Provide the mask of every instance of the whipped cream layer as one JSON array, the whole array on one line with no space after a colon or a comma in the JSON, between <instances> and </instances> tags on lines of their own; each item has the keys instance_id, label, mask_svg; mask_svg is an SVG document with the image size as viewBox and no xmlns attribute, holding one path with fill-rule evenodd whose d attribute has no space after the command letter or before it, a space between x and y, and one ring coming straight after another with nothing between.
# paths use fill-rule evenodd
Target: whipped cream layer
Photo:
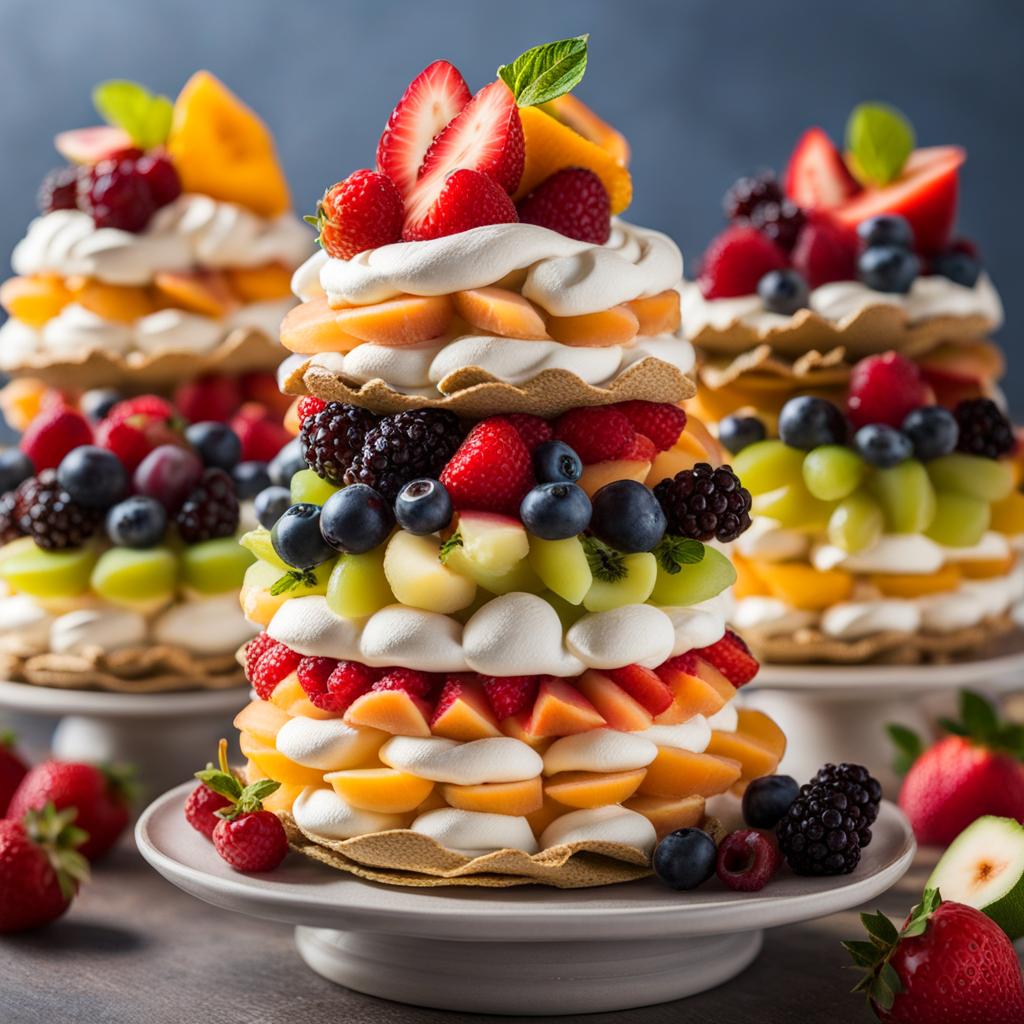
<instances>
[{"instance_id":1,"label":"whipped cream layer","mask_svg":"<svg viewBox=\"0 0 1024 1024\"><path fill-rule=\"evenodd\" d=\"M526 743L510 737L496 737L464 742L436 737L395 736L384 743L379 752L380 760L387 766L431 781L459 785L474 785L523 781L535 778L542 773L545 763L541 756Z\"/></svg>"},{"instance_id":2,"label":"whipped cream layer","mask_svg":"<svg viewBox=\"0 0 1024 1024\"><path fill-rule=\"evenodd\" d=\"M343 840L366 834L404 828L409 824L408 815L388 814L353 808L338 796L333 789L309 787L296 798L290 812L299 828L326 839Z\"/></svg>"},{"instance_id":3,"label":"whipped cream layer","mask_svg":"<svg viewBox=\"0 0 1024 1024\"><path fill-rule=\"evenodd\" d=\"M630 733L601 728L556 739L543 756L543 769L545 775L576 771L608 773L634 770L647 767L657 757L657 744L642 733Z\"/></svg>"},{"instance_id":4,"label":"whipped cream layer","mask_svg":"<svg viewBox=\"0 0 1024 1024\"><path fill-rule=\"evenodd\" d=\"M653 850L658 838L654 827L646 817L617 805L573 811L558 818L545 829L539 840L540 848L547 849L559 845L595 841L623 844L640 850L649 855Z\"/></svg>"},{"instance_id":5,"label":"whipped cream layer","mask_svg":"<svg viewBox=\"0 0 1024 1024\"><path fill-rule=\"evenodd\" d=\"M820 571L839 568L852 573L891 573L921 575L931 575L949 563L976 561L1000 561L1011 555L1011 546L1006 536L993 531L987 531L976 545L969 547L951 547L942 545L921 534L884 534L867 549L852 554L832 544L816 545L811 553L811 564Z\"/></svg>"},{"instance_id":6,"label":"whipped cream layer","mask_svg":"<svg viewBox=\"0 0 1024 1024\"><path fill-rule=\"evenodd\" d=\"M300 765L329 773L359 767L373 759L388 735L372 728L351 728L339 719L314 719L302 716L291 717L280 729L275 739L275 748L290 760Z\"/></svg>"},{"instance_id":7,"label":"whipped cream layer","mask_svg":"<svg viewBox=\"0 0 1024 1024\"><path fill-rule=\"evenodd\" d=\"M523 817L469 811L452 808L439 808L425 813L416 818L410 826L412 831L426 835L445 847L472 857L502 849L518 849L530 854L538 852L539 847L527 820Z\"/></svg>"}]
</instances>

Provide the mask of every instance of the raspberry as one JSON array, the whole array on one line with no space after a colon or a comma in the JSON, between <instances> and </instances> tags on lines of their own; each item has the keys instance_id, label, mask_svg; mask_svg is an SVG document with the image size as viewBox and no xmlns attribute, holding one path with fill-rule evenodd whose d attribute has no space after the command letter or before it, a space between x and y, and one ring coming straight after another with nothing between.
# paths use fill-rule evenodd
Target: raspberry
<instances>
[{"instance_id":1,"label":"raspberry","mask_svg":"<svg viewBox=\"0 0 1024 1024\"><path fill-rule=\"evenodd\" d=\"M542 443L552 439L554 435L552 426L545 420L538 416L525 413L511 413L503 415L515 428L523 442L531 453Z\"/></svg>"},{"instance_id":2,"label":"raspberry","mask_svg":"<svg viewBox=\"0 0 1024 1024\"><path fill-rule=\"evenodd\" d=\"M123 400L114 405L106 416L104 421L115 422L120 422L139 417L151 419L170 421L176 419L176 411L173 405L167 400L158 396L149 394Z\"/></svg>"},{"instance_id":3,"label":"raspberry","mask_svg":"<svg viewBox=\"0 0 1024 1024\"><path fill-rule=\"evenodd\" d=\"M750 224L785 252L791 252L796 245L806 221L804 212L787 198L779 202L765 202L756 207L750 216Z\"/></svg>"},{"instance_id":4,"label":"raspberry","mask_svg":"<svg viewBox=\"0 0 1024 1024\"><path fill-rule=\"evenodd\" d=\"M311 221L319 231L318 242L332 258L347 260L361 252L400 241L405 212L402 197L396 185L384 174L363 168L327 189Z\"/></svg>"},{"instance_id":5,"label":"raspberry","mask_svg":"<svg viewBox=\"0 0 1024 1024\"><path fill-rule=\"evenodd\" d=\"M296 667L296 673L300 686L315 706L320 707L324 710L335 710L324 706L316 700L323 701L327 694L328 681L340 662L333 658L316 656L303 658Z\"/></svg>"},{"instance_id":6,"label":"raspberry","mask_svg":"<svg viewBox=\"0 0 1024 1024\"><path fill-rule=\"evenodd\" d=\"M17 498L16 491L9 491L0 496L0 544L7 544L23 535L17 521Z\"/></svg>"},{"instance_id":7,"label":"raspberry","mask_svg":"<svg viewBox=\"0 0 1024 1024\"><path fill-rule=\"evenodd\" d=\"M956 447L958 451L995 460L1015 450L1016 444L1012 424L992 400L983 397L961 401L953 411L959 427L959 435Z\"/></svg>"},{"instance_id":8,"label":"raspberry","mask_svg":"<svg viewBox=\"0 0 1024 1024\"><path fill-rule=\"evenodd\" d=\"M709 662L735 687L739 688L752 680L759 670L759 664L743 639L730 630L726 630L724 636L714 644L698 650L696 653Z\"/></svg>"},{"instance_id":9,"label":"raspberry","mask_svg":"<svg viewBox=\"0 0 1024 1024\"><path fill-rule=\"evenodd\" d=\"M232 536L238 528L240 512L234 485L230 476L221 469L210 468L205 470L199 485L189 495L177 513L176 522L182 538L188 545L208 540Z\"/></svg>"},{"instance_id":10,"label":"raspberry","mask_svg":"<svg viewBox=\"0 0 1024 1024\"><path fill-rule=\"evenodd\" d=\"M362 447L344 474L345 484L362 483L374 488L392 503L404 485L412 480L423 477L438 478L443 468L459 447L463 434L461 423L455 415L445 410L424 409L403 412L385 417L365 435Z\"/></svg>"},{"instance_id":11,"label":"raspberry","mask_svg":"<svg viewBox=\"0 0 1024 1024\"><path fill-rule=\"evenodd\" d=\"M271 417L262 403L246 402L230 422L231 428L237 435L241 443L241 461L270 462L282 448L290 442L291 436L279 421Z\"/></svg>"},{"instance_id":12,"label":"raspberry","mask_svg":"<svg viewBox=\"0 0 1024 1024\"><path fill-rule=\"evenodd\" d=\"M56 210L75 209L77 205L77 185L79 173L78 168L73 166L65 166L50 171L44 178L39 188L37 196L38 207L41 213L46 214Z\"/></svg>"},{"instance_id":13,"label":"raspberry","mask_svg":"<svg viewBox=\"0 0 1024 1024\"><path fill-rule=\"evenodd\" d=\"M22 534L31 536L39 548L54 551L79 547L95 534L102 520L102 510L89 508L76 504L57 482L55 469L47 469L21 483L15 493L15 513L18 527Z\"/></svg>"},{"instance_id":14,"label":"raspberry","mask_svg":"<svg viewBox=\"0 0 1024 1024\"><path fill-rule=\"evenodd\" d=\"M243 650L243 660L247 680L252 681L252 674L260 658L275 647L279 646L279 642L275 640L266 632L262 632L246 644Z\"/></svg>"},{"instance_id":15,"label":"raspberry","mask_svg":"<svg viewBox=\"0 0 1024 1024\"><path fill-rule=\"evenodd\" d=\"M788 265L785 253L755 228L737 224L728 228L714 239L704 253L697 282L704 298L711 299L753 295L761 278L770 271L783 269Z\"/></svg>"},{"instance_id":16,"label":"raspberry","mask_svg":"<svg viewBox=\"0 0 1024 1024\"><path fill-rule=\"evenodd\" d=\"M502 417L494 417L477 423L440 474L441 482L447 490L455 508L517 515L522 500L535 483L530 453L513 425Z\"/></svg>"},{"instance_id":17,"label":"raspberry","mask_svg":"<svg viewBox=\"0 0 1024 1024\"><path fill-rule=\"evenodd\" d=\"M143 155L135 164L136 173L147 185L156 207L162 207L177 199L182 193L182 183L177 171L171 161L165 156L157 154Z\"/></svg>"},{"instance_id":18,"label":"raspberry","mask_svg":"<svg viewBox=\"0 0 1024 1024\"><path fill-rule=\"evenodd\" d=\"M86 418L76 411L65 406L58 406L41 413L32 419L21 438L19 445L21 450L31 461L36 472L57 467L64 457L74 448L92 443L93 432Z\"/></svg>"},{"instance_id":19,"label":"raspberry","mask_svg":"<svg viewBox=\"0 0 1024 1024\"><path fill-rule=\"evenodd\" d=\"M818 216L809 221L800 233L792 252L792 264L802 275L810 289L830 282L857 279L856 266L858 251L858 242L855 234L837 225L826 217Z\"/></svg>"},{"instance_id":20,"label":"raspberry","mask_svg":"<svg viewBox=\"0 0 1024 1024\"><path fill-rule=\"evenodd\" d=\"M435 688L435 678L428 673L410 669L400 668L393 668L373 683L372 689L378 691L398 690L403 691L415 697L424 698Z\"/></svg>"},{"instance_id":21,"label":"raspberry","mask_svg":"<svg viewBox=\"0 0 1024 1024\"><path fill-rule=\"evenodd\" d=\"M749 220L756 209L767 203L781 204L786 198L772 171L763 171L757 175L739 178L728 190L723 200L723 207L726 218L730 221Z\"/></svg>"},{"instance_id":22,"label":"raspberry","mask_svg":"<svg viewBox=\"0 0 1024 1024\"><path fill-rule=\"evenodd\" d=\"M335 662L333 670L321 688L319 675L307 674L305 683L300 673L299 681L311 702L319 709L336 714L343 714L356 699L369 691L377 677L377 671L359 663L348 661Z\"/></svg>"},{"instance_id":23,"label":"raspberry","mask_svg":"<svg viewBox=\"0 0 1024 1024\"><path fill-rule=\"evenodd\" d=\"M307 395L300 398L297 403L296 412L300 425L309 417L315 415L323 410L327 404L324 400L312 395Z\"/></svg>"},{"instance_id":24,"label":"raspberry","mask_svg":"<svg viewBox=\"0 0 1024 1024\"><path fill-rule=\"evenodd\" d=\"M536 698L539 682L537 676L511 676L509 677L483 677L482 684L486 695L493 711L499 721L521 712L532 706Z\"/></svg>"},{"instance_id":25,"label":"raspberry","mask_svg":"<svg viewBox=\"0 0 1024 1024\"><path fill-rule=\"evenodd\" d=\"M283 644L277 644L261 656L250 672L250 680L258 696L263 700L269 700L273 691L282 680L295 670L303 657Z\"/></svg>"},{"instance_id":26,"label":"raspberry","mask_svg":"<svg viewBox=\"0 0 1024 1024\"><path fill-rule=\"evenodd\" d=\"M697 463L692 470L684 470L660 482L653 491L668 520L668 533L702 541L717 540L724 543L734 540L751 526L750 510L752 502L751 495L741 484L737 476L729 466L713 468L707 463Z\"/></svg>"},{"instance_id":27,"label":"raspberry","mask_svg":"<svg viewBox=\"0 0 1024 1024\"><path fill-rule=\"evenodd\" d=\"M554 437L572 447L585 465L622 458L634 443L636 430L627 415L615 406L574 408L562 415L555 423Z\"/></svg>"},{"instance_id":28,"label":"raspberry","mask_svg":"<svg viewBox=\"0 0 1024 1024\"><path fill-rule=\"evenodd\" d=\"M745 829L734 832L725 838L719 847L716 868L719 879L729 888L735 891L748 892L759 891L773 878L781 862L780 853L771 835L755 829Z\"/></svg>"},{"instance_id":29,"label":"raspberry","mask_svg":"<svg viewBox=\"0 0 1024 1024\"><path fill-rule=\"evenodd\" d=\"M208 787L204 784L200 784L192 792L187 799L184 811L185 816L190 825L208 838L212 838L215 827L221 819L215 812L229 806L232 802Z\"/></svg>"},{"instance_id":30,"label":"raspberry","mask_svg":"<svg viewBox=\"0 0 1024 1024\"><path fill-rule=\"evenodd\" d=\"M336 485L342 485L345 473L361 450L366 436L379 422L379 417L369 411L359 407L338 402L325 403L322 409L303 418L299 437L302 454L308 466L320 477Z\"/></svg>"},{"instance_id":31,"label":"raspberry","mask_svg":"<svg viewBox=\"0 0 1024 1024\"><path fill-rule=\"evenodd\" d=\"M624 414L630 421L636 430L651 440L659 451L666 451L675 445L685 428L687 421L686 413L678 406L668 403L657 403L637 400L615 404L614 408Z\"/></svg>"},{"instance_id":32,"label":"raspberry","mask_svg":"<svg viewBox=\"0 0 1024 1024\"><path fill-rule=\"evenodd\" d=\"M77 200L79 208L91 216L95 225L100 228L114 228L134 233L141 232L148 223L157 206L147 181L138 171L134 160L113 158L100 161L91 168L83 170L78 182Z\"/></svg>"},{"instance_id":33,"label":"raspberry","mask_svg":"<svg viewBox=\"0 0 1024 1024\"><path fill-rule=\"evenodd\" d=\"M246 811L230 819L221 819L216 826L212 838L217 853L235 870L245 872L262 872L274 870L284 859L289 849L287 836L281 822L273 812L262 810Z\"/></svg>"},{"instance_id":34,"label":"raspberry","mask_svg":"<svg viewBox=\"0 0 1024 1024\"><path fill-rule=\"evenodd\" d=\"M622 456L622 460L650 462L656 457L658 450L654 443L645 434L637 433L631 446Z\"/></svg>"},{"instance_id":35,"label":"raspberry","mask_svg":"<svg viewBox=\"0 0 1024 1024\"><path fill-rule=\"evenodd\" d=\"M815 876L847 874L855 869L860 860L862 849L870 843L872 836L870 827L878 814L881 797L881 786L862 766L846 764L837 766L829 764L822 768L812 781L802 786L796 799L778 825L776 832L782 854L793 871L798 874Z\"/></svg>"},{"instance_id":36,"label":"raspberry","mask_svg":"<svg viewBox=\"0 0 1024 1024\"><path fill-rule=\"evenodd\" d=\"M894 352L864 358L856 364L851 372L847 401L847 415L856 430L868 424L879 423L898 429L912 410L931 403L931 391L918 366L904 356Z\"/></svg>"},{"instance_id":37,"label":"raspberry","mask_svg":"<svg viewBox=\"0 0 1024 1024\"><path fill-rule=\"evenodd\" d=\"M544 180L517 205L519 221L539 225L580 241L604 245L610 234L610 202L608 194L600 178L591 170L578 167L565 167Z\"/></svg>"},{"instance_id":38,"label":"raspberry","mask_svg":"<svg viewBox=\"0 0 1024 1024\"><path fill-rule=\"evenodd\" d=\"M99 424L96 433L96 443L101 447L114 453L131 474L154 448L145 431L126 421L117 422L106 420Z\"/></svg>"}]
</instances>

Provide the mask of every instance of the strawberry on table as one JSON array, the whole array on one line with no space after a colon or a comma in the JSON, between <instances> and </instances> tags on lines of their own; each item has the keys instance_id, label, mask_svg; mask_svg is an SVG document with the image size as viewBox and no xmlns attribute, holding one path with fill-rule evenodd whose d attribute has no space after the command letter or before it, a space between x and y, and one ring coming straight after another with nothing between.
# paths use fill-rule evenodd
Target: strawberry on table
<instances>
[{"instance_id":1,"label":"strawberry on table","mask_svg":"<svg viewBox=\"0 0 1024 1024\"><path fill-rule=\"evenodd\" d=\"M28 771L28 767L14 748L14 737L11 732L0 733L0 817L5 816L12 797Z\"/></svg>"},{"instance_id":2,"label":"strawberry on table","mask_svg":"<svg viewBox=\"0 0 1024 1024\"><path fill-rule=\"evenodd\" d=\"M482 421L473 428L443 470L440 480L447 490L455 508L497 512L517 516L522 499L535 483L530 454L514 425L502 417L493 417Z\"/></svg>"},{"instance_id":3,"label":"strawberry on table","mask_svg":"<svg viewBox=\"0 0 1024 1024\"><path fill-rule=\"evenodd\" d=\"M398 241L401 237L404 218L404 205L398 188L390 178L380 172L363 169L354 172L345 179L328 188L319 203L315 215L305 219L318 229L318 242L332 258L347 260L361 252Z\"/></svg>"}]
</instances>

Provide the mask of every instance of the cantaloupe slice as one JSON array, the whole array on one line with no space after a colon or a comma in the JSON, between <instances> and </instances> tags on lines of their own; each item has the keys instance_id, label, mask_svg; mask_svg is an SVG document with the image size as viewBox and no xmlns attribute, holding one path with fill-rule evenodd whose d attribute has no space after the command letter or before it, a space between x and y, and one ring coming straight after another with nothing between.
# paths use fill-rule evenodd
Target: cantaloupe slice
<instances>
[{"instance_id":1,"label":"cantaloupe slice","mask_svg":"<svg viewBox=\"0 0 1024 1024\"><path fill-rule=\"evenodd\" d=\"M400 690L371 690L354 701L347 709L344 718L345 722L354 727L364 726L377 729L394 735L426 737L431 735L428 719L431 709L426 702Z\"/></svg>"},{"instance_id":2,"label":"cantaloupe slice","mask_svg":"<svg viewBox=\"0 0 1024 1024\"><path fill-rule=\"evenodd\" d=\"M743 767L739 761L706 753L694 753L681 749L660 747L655 760L648 766L646 775L639 788L638 792L644 795L672 798L695 796L708 797L722 793L741 778Z\"/></svg>"},{"instance_id":3,"label":"cantaloupe slice","mask_svg":"<svg viewBox=\"0 0 1024 1024\"><path fill-rule=\"evenodd\" d=\"M681 321L680 294L674 289L669 289L653 296L633 300L624 304L636 316L639 322L638 335L643 336L650 336L673 333L679 329Z\"/></svg>"},{"instance_id":4,"label":"cantaloupe slice","mask_svg":"<svg viewBox=\"0 0 1024 1024\"><path fill-rule=\"evenodd\" d=\"M159 271L154 276L154 284L158 293L177 307L206 316L219 319L227 315L238 306L238 300L228 284L227 279L220 271L199 271L179 272Z\"/></svg>"},{"instance_id":5,"label":"cantaloupe slice","mask_svg":"<svg viewBox=\"0 0 1024 1024\"><path fill-rule=\"evenodd\" d=\"M670 798L645 795L635 795L624 802L623 806L646 817L654 827L659 839L673 831L680 829L699 826L704 819L705 811L705 797L694 795L677 798Z\"/></svg>"},{"instance_id":6,"label":"cantaloupe slice","mask_svg":"<svg viewBox=\"0 0 1024 1024\"><path fill-rule=\"evenodd\" d=\"M320 770L306 767L295 763L272 747L265 746L245 732L240 732L239 737L239 745L242 753L254 763L258 769L269 778L286 785L305 786L321 786L324 773Z\"/></svg>"},{"instance_id":7,"label":"cantaloupe slice","mask_svg":"<svg viewBox=\"0 0 1024 1024\"><path fill-rule=\"evenodd\" d=\"M547 326L548 334L555 340L563 344L576 347L603 347L626 344L636 338L639 328L639 321L635 314L625 306L620 305L604 311L576 316L548 318Z\"/></svg>"},{"instance_id":8,"label":"cantaloupe slice","mask_svg":"<svg viewBox=\"0 0 1024 1024\"><path fill-rule=\"evenodd\" d=\"M560 803L573 808L592 808L621 803L633 795L645 777L646 769L641 768L636 770L604 773L577 771L559 773L546 780L544 788L546 795Z\"/></svg>"},{"instance_id":9,"label":"cantaloupe slice","mask_svg":"<svg viewBox=\"0 0 1024 1024\"><path fill-rule=\"evenodd\" d=\"M770 594L770 590L750 566L748 560L733 550L730 555L737 577L732 589L733 596L738 599L754 596L766 596Z\"/></svg>"},{"instance_id":10,"label":"cantaloupe slice","mask_svg":"<svg viewBox=\"0 0 1024 1024\"><path fill-rule=\"evenodd\" d=\"M281 785L276 791L262 800L263 808L272 812L285 811L290 811L295 800L306 787L299 785ZM256 765L253 761L249 760L243 768L243 779L248 784L268 777Z\"/></svg>"},{"instance_id":11,"label":"cantaloupe slice","mask_svg":"<svg viewBox=\"0 0 1024 1024\"><path fill-rule=\"evenodd\" d=\"M819 611L845 600L852 594L854 583L852 574L838 568L820 572L809 565L798 563L775 563L751 559L747 561L750 568L768 588L772 595L794 608L811 611Z\"/></svg>"},{"instance_id":12,"label":"cantaloupe slice","mask_svg":"<svg viewBox=\"0 0 1024 1024\"><path fill-rule=\"evenodd\" d=\"M429 724L434 735L466 742L479 739L502 736L501 731L481 684L474 682L464 682L457 685L457 691L442 697Z\"/></svg>"},{"instance_id":13,"label":"cantaloupe slice","mask_svg":"<svg viewBox=\"0 0 1024 1024\"><path fill-rule=\"evenodd\" d=\"M605 720L591 703L568 682L554 678L542 681L531 715L529 729L534 736L554 737L566 736L606 726Z\"/></svg>"},{"instance_id":14,"label":"cantaloupe slice","mask_svg":"<svg viewBox=\"0 0 1024 1024\"><path fill-rule=\"evenodd\" d=\"M516 292L497 287L486 287L454 293L453 297L456 310L470 325L484 333L513 338L538 340L549 338L543 317L537 307Z\"/></svg>"},{"instance_id":15,"label":"cantaloupe slice","mask_svg":"<svg viewBox=\"0 0 1024 1024\"><path fill-rule=\"evenodd\" d=\"M701 659L693 658L690 671L667 663L657 669L657 673L669 686L673 694L673 702L667 710L654 718L657 724L680 724L699 714L707 716L713 715L735 696L736 690L713 666Z\"/></svg>"},{"instance_id":16,"label":"cantaloupe slice","mask_svg":"<svg viewBox=\"0 0 1024 1024\"><path fill-rule=\"evenodd\" d=\"M576 681L577 688L593 705L611 728L623 732L638 731L648 728L652 723L652 715L609 677L595 670L589 670Z\"/></svg>"},{"instance_id":17,"label":"cantaloupe slice","mask_svg":"<svg viewBox=\"0 0 1024 1024\"><path fill-rule=\"evenodd\" d=\"M416 345L444 335L452 321L454 309L450 296L404 296L371 305L347 307L336 311L336 323L343 332L361 341L391 347L404 347Z\"/></svg>"},{"instance_id":18,"label":"cantaloupe slice","mask_svg":"<svg viewBox=\"0 0 1024 1024\"><path fill-rule=\"evenodd\" d=\"M130 324L154 312L158 306L149 291L141 287L109 285L91 278L76 276L68 279L66 283L74 301L103 319L121 323Z\"/></svg>"},{"instance_id":19,"label":"cantaloupe slice","mask_svg":"<svg viewBox=\"0 0 1024 1024\"><path fill-rule=\"evenodd\" d=\"M627 139L612 126L597 115L573 93L565 93L543 105L542 109L552 115L607 152L620 164L626 168L629 163L630 151Z\"/></svg>"},{"instance_id":20,"label":"cantaloupe slice","mask_svg":"<svg viewBox=\"0 0 1024 1024\"><path fill-rule=\"evenodd\" d=\"M270 702L276 707L287 713L289 717L305 717L323 720L336 717L333 713L321 710L313 705L299 683L297 675L293 672L281 680L270 694Z\"/></svg>"},{"instance_id":21,"label":"cantaloupe slice","mask_svg":"<svg viewBox=\"0 0 1024 1024\"><path fill-rule=\"evenodd\" d=\"M347 352L363 342L342 329L336 319L338 311L329 306L326 297L312 299L293 308L285 315L280 328L280 339L283 346L293 352L303 354L315 354L323 352Z\"/></svg>"},{"instance_id":22,"label":"cantaloupe slice","mask_svg":"<svg viewBox=\"0 0 1024 1024\"><path fill-rule=\"evenodd\" d=\"M652 463L647 461L631 460L608 460L584 466L578 485L591 497L606 484L622 480L632 480L642 483L646 481L650 472Z\"/></svg>"},{"instance_id":23,"label":"cantaloupe slice","mask_svg":"<svg viewBox=\"0 0 1024 1024\"><path fill-rule=\"evenodd\" d=\"M247 733L262 744L268 746L273 746L278 732L285 723L291 719L286 711L275 705L263 700L253 700L240 711L233 720L234 728Z\"/></svg>"},{"instance_id":24,"label":"cantaloupe slice","mask_svg":"<svg viewBox=\"0 0 1024 1024\"><path fill-rule=\"evenodd\" d=\"M780 761L784 755L787 747L787 739L785 734L772 718L760 711L750 708L737 708L738 720L737 733L753 740L767 749Z\"/></svg>"},{"instance_id":25,"label":"cantaloupe slice","mask_svg":"<svg viewBox=\"0 0 1024 1024\"><path fill-rule=\"evenodd\" d=\"M1007 575L1013 567L1017 557L1015 553L1011 552L1001 559L985 560L967 560L956 563L963 577L967 579L988 579Z\"/></svg>"},{"instance_id":26,"label":"cantaloupe slice","mask_svg":"<svg viewBox=\"0 0 1024 1024\"><path fill-rule=\"evenodd\" d=\"M503 735L520 740L542 755L555 742L553 737L533 735L530 731L530 711L528 710L502 720L498 725Z\"/></svg>"},{"instance_id":27,"label":"cantaloupe slice","mask_svg":"<svg viewBox=\"0 0 1024 1024\"><path fill-rule=\"evenodd\" d=\"M0 303L10 316L31 327L39 328L59 314L64 307L72 301L72 296L59 277L52 275L35 275L10 278L0 286Z\"/></svg>"},{"instance_id":28,"label":"cantaloupe slice","mask_svg":"<svg viewBox=\"0 0 1024 1024\"><path fill-rule=\"evenodd\" d=\"M894 574L876 573L870 575L871 582L884 594L891 597L910 599L955 590L961 582L961 571L957 564L947 564L935 572L927 574Z\"/></svg>"},{"instance_id":29,"label":"cantaloupe slice","mask_svg":"<svg viewBox=\"0 0 1024 1024\"><path fill-rule=\"evenodd\" d=\"M530 827L535 836L539 837L552 822L570 811L568 807L550 798L545 796L539 809L526 815Z\"/></svg>"},{"instance_id":30,"label":"cantaloupe slice","mask_svg":"<svg viewBox=\"0 0 1024 1024\"><path fill-rule=\"evenodd\" d=\"M324 778L334 789L337 794L351 806L380 813L404 813L413 810L425 801L434 789L434 782L391 767L354 769L327 773Z\"/></svg>"},{"instance_id":31,"label":"cantaloupe slice","mask_svg":"<svg viewBox=\"0 0 1024 1024\"><path fill-rule=\"evenodd\" d=\"M278 263L270 263L259 267L228 269L226 274L229 285L235 294L245 302L271 301L288 297L291 293L291 270Z\"/></svg>"},{"instance_id":32,"label":"cantaloupe slice","mask_svg":"<svg viewBox=\"0 0 1024 1024\"><path fill-rule=\"evenodd\" d=\"M766 746L749 736L739 733L731 733L715 730L705 753L739 762L741 766L741 777L744 782L775 772L780 758Z\"/></svg>"},{"instance_id":33,"label":"cantaloupe slice","mask_svg":"<svg viewBox=\"0 0 1024 1024\"><path fill-rule=\"evenodd\" d=\"M514 782L471 785L446 784L441 788L445 801L452 807L464 810L485 813L494 813L515 816L525 816L540 810L543 804L543 787L540 777Z\"/></svg>"}]
</instances>

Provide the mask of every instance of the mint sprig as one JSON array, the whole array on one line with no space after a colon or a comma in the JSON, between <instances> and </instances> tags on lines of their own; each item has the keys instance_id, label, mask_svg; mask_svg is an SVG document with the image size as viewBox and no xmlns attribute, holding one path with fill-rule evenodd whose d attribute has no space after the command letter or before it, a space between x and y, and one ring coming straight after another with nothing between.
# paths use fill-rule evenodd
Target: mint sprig
<instances>
[{"instance_id":1,"label":"mint sprig","mask_svg":"<svg viewBox=\"0 0 1024 1024\"><path fill-rule=\"evenodd\" d=\"M261 779L244 786L227 763L227 740L221 739L218 746L218 766L208 763L206 769L195 773L195 777L210 789L230 801L229 805L215 812L217 816L230 821L243 814L262 810L262 800L276 792L280 787L280 783L269 778Z\"/></svg>"},{"instance_id":2,"label":"mint sprig","mask_svg":"<svg viewBox=\"0 0 1024 1024\"><path fill-rule=\"evenodd\" d=\"M550 101L572 90L582 80L587 64L588 34L539 45L526 51L509 64L499 66L497 73L512 91L519 107L536 106Z\"/></svg>"},{"instance_id":3,"label":"mint sprig","mask_svg":"<svg viewBox=\"0 0 1024 1024\"><path fill-rule=\"evenodd\" d=\"M699 541L689 538L666 534L654 550L655 556L663 570L670 575L678 574L684 565L691 565L698 564L703 560L705 553L704 545Z\"/></svg>"},{"instance_id":4,"label":"mint sprig","mask_svg":"<svg viewBox=\"0 0 1024 1024\"><path fill-rule=\"evenodd\" d=\"M108 80L94 87L92 97L95 108L107 123L124 131L136 146L144 150L163 145L169 136L173 113L173 104L168 97L152 93L140 84L125 80Z\"/></svg>"},{"instance_id":5,"label":"mint sprig","mask_svg":"<svg viewBox=\"0 0 1024 1024\"><path fill-rule=\"evenodd\" d=\"M294 569L288 571L272 584L269 591L271 596L279 596L300 586L313 587L317 586L317 578L314 570L300 570Z\"/></svg>"},{"instance_id":6,"label":"mint sprig","mask_svg":"<svg viewBox=\"0 0 1024 1024\"><path fill-rule=\"evenodd\" d=\"M846 130L847 163L855 177L865 186L885 186L897 178L915 147L915 133L909 121L897 108L877 103L862 103L855 108L848 119Z\"/></svg>"}]
</instances>

